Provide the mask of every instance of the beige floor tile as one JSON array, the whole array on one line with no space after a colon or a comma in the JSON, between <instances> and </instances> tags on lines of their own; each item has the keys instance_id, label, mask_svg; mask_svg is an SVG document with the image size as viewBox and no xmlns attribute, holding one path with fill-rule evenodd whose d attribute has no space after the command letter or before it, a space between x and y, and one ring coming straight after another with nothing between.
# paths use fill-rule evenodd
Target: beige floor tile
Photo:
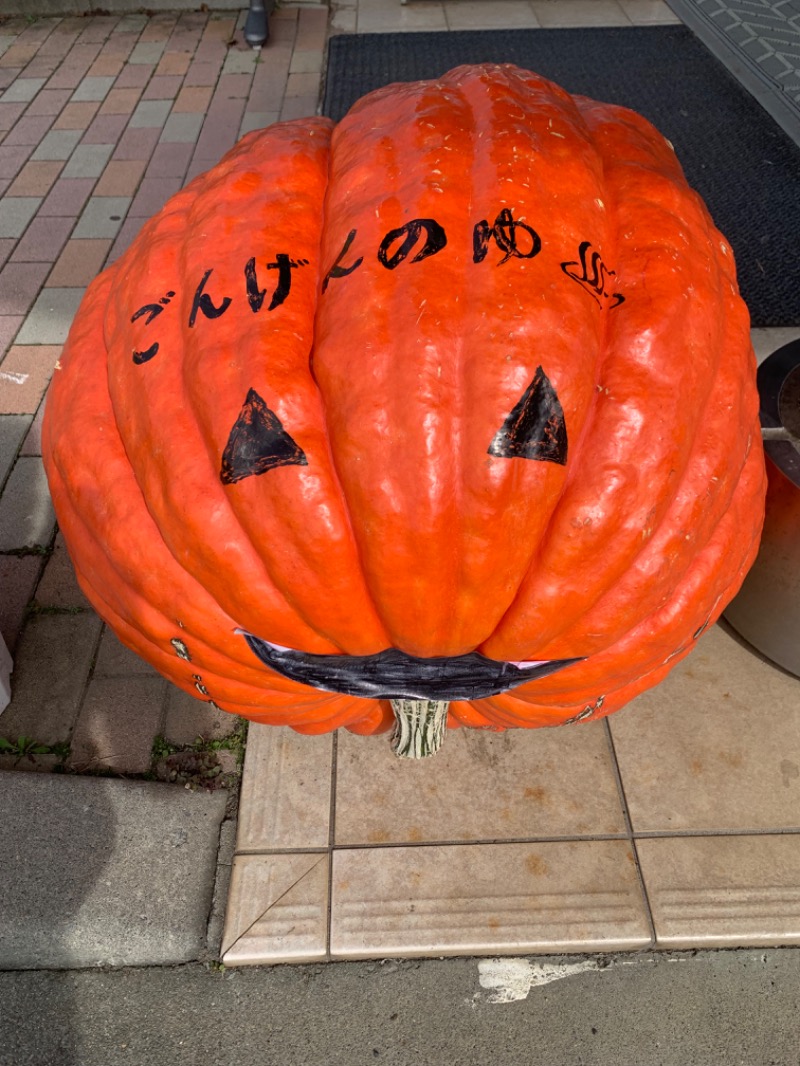
<instances>
[{"instance_id":1,"label":"beige floor tile","mask_svg":"<svg viewBox=\"0 0 800 1066\"><path fill-rule=\"evenodd\" d=\"M615 0L532 0L533 9L542 26L548 28L622 26L631 24L626 14Z\"/></svg>"},{"instance_id":2,"label":"beige floor tile","mask_svg":"<svg viewBox=\"0 0 800 1066\"><path fill-rule=\"evenodd\" d=\"M484 0L457 0L443 4L449 30L483 29L536 28L539 23L528 0L492 0L488 3Z\"/></svg>"},{"instance_id":3,"label":"beige floor tile","mask_svg":"<svg viewBox=\"0 0 800 1066\"><path fill-rule=\"evenodd\" d=\"M354 8L346 8L339 6L335 11L332 17L330 29L332 33L355 33L357 26L357 10Z\"/></svg>"},{"instance_id":4,"label":"beige floor tile","mask_svg":"<svg viewBox=\"0 0 800 1066\"><path fill-rule=\"evenodd\" d=\"M411 31L446 30L447 25L442 4L431 0L404 5L398 0L363 0L359 7L357 27L359 33Z\"/></svg>"},{"instance_id":5,"label":"beige floor tile","mask_svg":"<svg viewBox=\"0 0 800 1066\"><path fill-rule=\"evenodd\" d=\"M800 327L774 327L770 328L752 328L751 337L757 360L759 364L780 347L800 337Z\"/></svg>"},{"instance_id":6,"label":"beige floor tile","mask_svg":"<svg viewBox=\"0 0 800 1066\"><path fill-rule=\"evenodd\" d=\"M335 838L337 844L358 844L504 840L581 835L606 835L626 832L603 722L565 729L515 730L497 734L465 729L449 732L441 751L434 758L415 761L398 759L381 738L340 735L337 756Z\"/></svg>"},{"instance_id":7,"label":"beige floor tile","mask_svg":"<svg viewBox=\"0 0 800 1066\"><path fill-rule=\"evenodd\" d=\"M227 965L310 961L326 957L328 878L328 856L324 854L296 853L270 856L239 855L234 859L221 953L222 961Z\"/></svg>"},{"instance_id":8,"label":"beige floor tile","mask_svg":"<svg viewBox=\"0 0 800 1066\"><path fill-rule=\"evenodd\" d=\"M326 847L329 842L329 829L333 741L331 735L304 736L287 729L251 724L249 728L240 800L237 852L256 852L273 849L310 848Z\"/></svg>"},{"instance_id":9,"label":"beige floor tile","mask_svg":"<svg viewBox=\"0 0 800 1066\"><path fill-rule=\"evenodd\" d=\"M635 25L680 24L681 20L663 0L616 0L619 4L631 22Z\"/></svg>"},{"instance_id":10,"label":"beige floor tile","mask_svg":"<svg viewBox=\"0 0 800 1066\"><path fill-rule=\"evenodd\" d=\"M658 946L677 948L800 944L800 837L788 834L751 836L659 838L638 841L638 851L652 909Z\"/></svg>"},{"instance_id":11,"label":"beige floor tile","mask_svg":"<svg viewBox=\"0 0 800 1066\"><path fill-rule=\"evenodd\" d=\"M650 940L644 903L627 841L582 841L549 843L381 848L335 851L332 884L331 956L335 958L612 950L625 950L646 946Z\"/></svg>"},{"instance_id":12,"label":"beige floor tile","mask_svg":"<svg viewBox=\"0 0 800 1066\"><path fill-rule=\"evenodd\" d=\"M661 683L609 719L634 830L638 832L657 831L774 829L800 826L800 682L761 659L719 625L700 638L697 648Z\"/></svg>"}]
</instances>

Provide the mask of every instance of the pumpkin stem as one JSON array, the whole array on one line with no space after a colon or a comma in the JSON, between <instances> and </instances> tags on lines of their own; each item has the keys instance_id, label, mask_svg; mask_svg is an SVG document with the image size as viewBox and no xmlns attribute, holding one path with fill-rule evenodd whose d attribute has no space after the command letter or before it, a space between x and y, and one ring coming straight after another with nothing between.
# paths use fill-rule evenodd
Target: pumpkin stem
<instances>
[{"instance_id":1,"label":"pumpkin stem","mask_svg":"<svg viewBox=\"0 0 800 1066\"><path fill-rule=\"evenodd\" d=\"M436 754L442 744L446 729L449 701L442 701L419 699L392 699L391 703L396 721L390 740L392 751L399 757L418 759Z\"/></svg>"}]
</instances>

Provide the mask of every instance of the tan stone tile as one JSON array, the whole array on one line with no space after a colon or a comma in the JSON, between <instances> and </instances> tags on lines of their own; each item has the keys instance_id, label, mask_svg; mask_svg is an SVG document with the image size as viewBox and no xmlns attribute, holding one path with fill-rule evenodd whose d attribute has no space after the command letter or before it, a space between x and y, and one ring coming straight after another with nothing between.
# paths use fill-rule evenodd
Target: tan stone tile
<instances>
[{"instance_id":1,"label":"tan stone tile","mask_svg":"<svg viewBox=\"0 0 800 1066\"><path fill-rule=\"evenodd\" d=\"M133 87L131 88L117 88L111 89L100 107L100 114L104 115L117 114L130 115L134 110L142 92L142 88Z\"/></svg>"},{"instance_id":2,"label":"tan stone tile","mask_svg":"<svg viewBox=\"0 0 800 1066\"><path fill-rule=\"evenodd\" d=\"M762 660L719 625L700 638L697 648L661 683L609 719L633 825L637 832L658 831L767 829L800 826L800 682Z\"/></svg>"},{"instance_id":3,"label":"tan stone tile","mask_svg":"<svg viewBox=\"0 0 800 1066\"><path fill-rule=\"evenodd\" d=\"M237 844L237 851L264 851L270 849L327 847L329 840L329 828L333 742L331 735L303 736L287 728L278 728L253 723L249 727L241 792Z\"/></svg>"},{"instance_id":4,"label":"tan stone tile","mask_svg":"<svg viewBox=\"0 0 800 1066\"><path fill-rule=\"evenodd\" d=\"M175 99L172 110L173 113L205 113L210 102L213 89L209 86L184 86Z\"/></svg>"},{"instance_id":5,"label":"tan stone tile","mask_svg":"<svg viewBox=\"0 0 800 1066\"><path fill-rule=\"evenodd\" d=\"M630 20L634 25L681 24L680 19L663 0L618 0L618 2Z\"/></svg>"},{"instance_id":6,"label":"tan stone tile","mask_svg":"<svg viewBox=\"0 0 800 1066\"><path fill-rule=\"evenodd\" d=\"M110 239L77 239L68 241L46 282L49 287L68 287L78 285L87 285L101 270L112 243Z\"/></svg>"},{"instance_id":7,"label":"tan stone tile","mask_svg":"<svg viewBox=\"0 0 800 1066\"><path fill-rule=\"evenodd\" d=\"M5 194L10 197L19 196L46 196L66 163L62 160L54 161L41 161L30 161L25 164Z\"/></svg>"},{"instance_id":8,"label":"tan stone tile","mask_svg":"<svg viewBox=\"0 0 800 1066\"><path fill-rule=\"evenodd\" d=\"M267 856L255 855L239 855L234 859L221 953L224 965L314 961L326 956L326 938L328 883L328 855L301 853Z\"/></svg>"},{"instance_id":9,"label":"tan stone tile","mask_svg":"<svg viewBox=\"0 0 800 1066\"><path fill-rule=\"evenodd\" d=\"M0 410L5 414L35 414L52 375L56 363L61 353L61 346L32 345L28 346L15 345L11 347L0 365Z\"/></svg>"},{"instance_id":10,"label":"tan stone tile","mask_svg":"<svg viewBox=\"0 0 800 1066\"><path fill-rule=\"evenodd\" d=\"M480 0L458 0L458 2L445 4L445 12L449 30L486 29L533 28L539 27L539 23L528 0L495 0L488 4Z\"/></svg>"},{"instance_id":11,"label":"tan stone tile","mask_svg":"<svg viewBox=\"0 0 800 1066\"><path fill-rule=\"evenodd\" d=\"M728 947L755 945L800 944L800 837L796 834L779 835L670 837L639 840L637 845L641 866L651 905L659 946L673 948Z\"/></svg>"},{"instance_id":12,"label":"tan stone tile","mask_svg":"<svg viewBox=\"0 0 800 1066\"><path fill-rule=\"evenodd\" d=\"M161 58L155 72L156 76L167 75L165 76L184 75L188 69L192 58L192 53L186 52L172 52L168 51Z\"/></svg>"},{"instance_id":13,"label":"tan stone tile","mask_svg":"<svg viewBox=\"0 0 800 1066\"><path fill-rule=\"evenodd\" d=\"M566 28L580 26L615 26L630 25L630 21L624 11L615 0L532 0L533 11L544 28Z\"/></svg>"},{"instance_id":14,"label":"tan stone tile","mask_svg":"<svg viewBox=\"0 0 800 1066\"><path fill-rule=\"evenodd\" d=\"M140 182L147 165L147 160L110 160L93 191L95 196L133 196Z\"/></svg>"},{"instance_id":15,"label":"tan stone tile","mask_svg":"<svg viewBox=\"0 0 800 1066\"><path fill-rule=\"evenodd\" d=\"M67 104L61 112L53 125L53 129L72 129L83 130L87 129L100 106L100 101L80 101Z\"/></svg>"},{"instance_id":16,"label":"tan stone tile","mask_svg":"<svg viewBox=\"0 0 800 1066\"><path fill-rule=\"evenodd\" d=\"M501 734L467 729L449 731L441 751L432 759L402 760L392 754L386 738L362 737L342 732L338 742L335 835L336 845L527 839L564 836L621 834L625 829L604 723L598 722L567 729L511 730Z\"/></svg>"},{"instance_id":17,"label":"tan stone tile","mask_svg":"<svg viewBox=\"0 0 800 1066\"><path fill-rule=\"evenodd\" d=\"M447 29L443 3L432 1L410 5L402 5L399 0L372 0L367 4L361 3L358 13L358 33L381 32L443 30Z\"/></svg>"},{"instance_id":18,"label":"tan stone tile","mask_svg":"<svg viewBox=\"0 0 800 1066\"><path fill-rule=\"evenodd\" d=\"M626 841L575 841L545 843L350 849L334 851L332 884L331 955L336 958L505 953L628 950L646 946L650 941L648 921L632 855Z\"/></svg>"}]
</instances>

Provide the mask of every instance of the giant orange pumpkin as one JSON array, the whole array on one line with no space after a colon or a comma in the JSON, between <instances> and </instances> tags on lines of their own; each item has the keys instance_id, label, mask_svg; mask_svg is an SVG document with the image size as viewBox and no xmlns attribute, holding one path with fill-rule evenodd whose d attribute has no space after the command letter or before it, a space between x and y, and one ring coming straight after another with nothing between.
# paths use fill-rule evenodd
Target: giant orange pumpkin
<instances>
[{"instance_id":1,"label":"giant orange pumpkin","mask_svg":"<svg viewBox=\"0 0 800 1066\"><path fill-rule=\"evenodd\" d=\"M362 99L338 126L322 117L284 123L248 135L214 169L194 180L146 224L128 252L92 284L77 316L48 398L43 447L57 513L84 592L122 640L182 688L250 719L317 733L343 726L365 734L383 730L403 704L448 710L448 724L489 728L545 726L604 716L665 676L733 596L754 556L762 522L764 475L748 314L737 292L732 251L686 183L672 146L642 118L624 109L573 96L534 74L509 66L460 67L437 81L389 86Z\"/></svg>"}]
</instances>

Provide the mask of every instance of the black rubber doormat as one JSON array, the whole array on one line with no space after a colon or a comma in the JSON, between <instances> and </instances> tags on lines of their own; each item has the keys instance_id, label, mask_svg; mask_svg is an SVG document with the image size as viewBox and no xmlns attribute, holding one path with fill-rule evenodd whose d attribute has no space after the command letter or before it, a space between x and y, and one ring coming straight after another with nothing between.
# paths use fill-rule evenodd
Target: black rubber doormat
<instances>
[{"instance_id":1,"label":"black rubber doormat","mask_svg":"<svg viewBox=\"0 0 800 1066\"><path fill-rule=\"evenodd\" d=\"M800 150L685 26L593 29L476 31L342 35L330 39L323 113L337 120L365 93L392 82L434 78L463 63L510 62L550 78L571 92L633 108L649 119L674 145L690 183L704 198L716 223L735 249L740 287L755 326L800 326Z\"/></svg>"}]
</instances>

